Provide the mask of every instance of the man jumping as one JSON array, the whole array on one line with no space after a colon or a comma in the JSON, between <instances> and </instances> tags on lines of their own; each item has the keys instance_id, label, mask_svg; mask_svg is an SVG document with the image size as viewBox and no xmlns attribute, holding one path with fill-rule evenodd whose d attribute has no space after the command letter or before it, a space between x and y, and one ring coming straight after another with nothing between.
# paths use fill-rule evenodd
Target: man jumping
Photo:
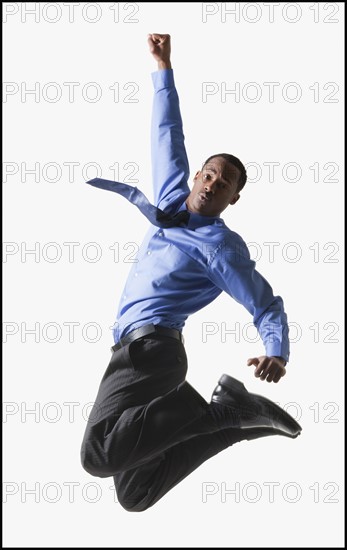
<instances>
[{"instance_id":1,"label":"man jumping","mask_svg":"<svg viewBox=\"0 0 347 550\"><path fill-rule=\"evenodd\" d=\"M158 64L158 70L151 75L155 89L152 122L152 158L155 207L138 189L122 183L99 179L91 180L89 184L121 194L136 205L151 223L131 270L122 295L113 334L115 343L110 361L102 380L86 429L81 450L82 466L92 475L100 477L113 476L119 502L127 511L144 511L154 504L178 483L209 458L238 442L271 435L282 435L296 439L302 428L290 415L265 397L249 393L242 383L228 375L222 375L209 403L186 381L187 361L182 332L187 317L209 304L224 291L245 307L251 315L265 347L265 355L248 359L248 364L255 367L255 376L276 384L286 373L285 366L289 358L288 326L282 299L274 295L271 286L257 270L241 237L226 226L220 215L228 206L236 204L247 179L245 167L237 157L224 153L212 155L195 174L192 190L188 188L189 170L178 98L170 58L170 35L150 33L148 40L150 51Z\"/></svg>"}]
</instances>

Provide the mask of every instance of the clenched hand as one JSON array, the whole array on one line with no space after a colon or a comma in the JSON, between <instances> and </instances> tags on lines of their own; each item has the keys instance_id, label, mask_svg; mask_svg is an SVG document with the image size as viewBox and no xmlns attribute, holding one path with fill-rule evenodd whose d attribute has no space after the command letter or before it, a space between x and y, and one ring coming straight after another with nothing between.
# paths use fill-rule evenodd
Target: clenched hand
<instances>
[{"instance_id":1,"label":"clenched hand","mask_svg":"<svg viewBox=\"0 0 347 550\"><path fill-rule=\"evenodd\" d=\"M170 56L171 54L171 39L169 34L163 34L154 33L152 34L148 34L148 42L150 51L155 59L158 63L158 68L163 69L171 68Z\"/></svg>"},{"instance_id":2,"label":"clenched hand","mask_svg":"<svg viewBox=\"0 0 347 550\"><path fill-rule=\"evenodd\" d=\"M281 358L275 357L263 356L247 359L247 366L255 365L255 370L254 375L264 381L277 383L286 373L284 362Z\"/></svg>"}]
</instances>

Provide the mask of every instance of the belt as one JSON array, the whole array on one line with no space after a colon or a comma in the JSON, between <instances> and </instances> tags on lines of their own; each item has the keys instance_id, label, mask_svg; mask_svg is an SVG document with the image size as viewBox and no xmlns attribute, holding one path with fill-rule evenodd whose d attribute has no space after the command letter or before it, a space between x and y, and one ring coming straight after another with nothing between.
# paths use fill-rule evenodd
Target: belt
<instances>
[{"instance_id":1,"label":"belt","mask_svg":"<svg viewBox=\"0 0 347 550\"><path fill-rule=\"evenodd\" d=\"M183 334L179 330L166 327L161 325L147 324L136 329L132 331L123 338L120 339L117 344L111 347L111 351L116 351L122 347L125 346L131 342L145 336L152 334L158 334L166 336L177 339L184 344L184 339Z\"/></svg>"}]
</instances>

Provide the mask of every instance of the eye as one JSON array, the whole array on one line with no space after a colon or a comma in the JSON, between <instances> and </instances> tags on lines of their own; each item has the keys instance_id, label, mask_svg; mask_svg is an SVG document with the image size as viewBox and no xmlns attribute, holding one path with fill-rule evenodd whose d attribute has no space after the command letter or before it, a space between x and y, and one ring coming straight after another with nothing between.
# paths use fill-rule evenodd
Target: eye
<instances>
[{"instance_id":1,"label":"eye","mask_svg":"<svg viewBox=\"0 0 347 550\"><path fill-rule=\"evenodd\" d=\"M208 174L204 174L203 178L206 179L210 179L210 175Z\"/></svg>"}]
</instances>

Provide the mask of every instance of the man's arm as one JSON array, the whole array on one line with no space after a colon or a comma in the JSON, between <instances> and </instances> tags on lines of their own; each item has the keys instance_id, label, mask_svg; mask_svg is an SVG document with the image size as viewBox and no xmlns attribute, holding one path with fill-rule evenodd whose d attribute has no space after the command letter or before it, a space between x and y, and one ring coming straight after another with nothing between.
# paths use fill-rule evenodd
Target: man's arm
<instances>
[{"instance_id":1,"label":"man's arm","mask_svg":"<svg viewBox=\"0 0 347 550\"><path fill-rule=\"evenodd\" d=\"M262 339L267 354L248 359L247 364L256 366L254 375L262 380L277 383L286 373L285 365L289 358L289 343L287 317L284 310L282 298L274 295L271 286L266 280L255 268L255 262L251 260L247 246L239 237L240 241L224 247L211 261L209 271L211 280L220 288L225 291L248 310L253 317L253 321Z\"/></svg>"},{"instance_id":2,"label":"man's arm","mask_svg":"<svg viewBox=\"0 0 347 550\"><path fill-rule=\"evenodd\" d=\"M184 143L183 128L179 105L179 99L175 86L170 57L171 51L170 36L162 34L148 34L148 40L149 48L154 58L158 63L158 71L151 74L155 91L153 103L151 134L153 182L155 204L163 209L181 193L189 193L188 181L189 175L189 166Z\"/></svg>"}]
</instances>

